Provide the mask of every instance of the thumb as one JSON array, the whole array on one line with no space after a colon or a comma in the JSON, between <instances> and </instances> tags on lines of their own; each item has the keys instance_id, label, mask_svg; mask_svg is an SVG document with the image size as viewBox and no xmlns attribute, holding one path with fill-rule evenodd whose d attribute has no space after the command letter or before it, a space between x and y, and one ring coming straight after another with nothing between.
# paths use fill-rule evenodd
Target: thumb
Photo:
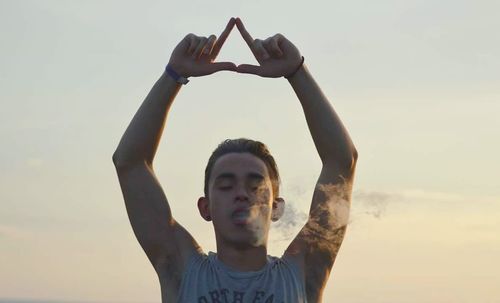
<instances>
[{"instance_id":1,"label":"thumb","mask_svg":"<svg viewBox=\"0 0 500 303\"><path fill-rule=\"evenodd\" d=\"M239 73L243 73L259 75L260 77L261 73L261 69L262 70L261 66L252 65L248 64L239 64L236 71Z\"/></svg>"},{"instance_id":2,"label":"thumb","mask_svg":"<svg viewBox=\"0 0 500 303\"><path fill-rule=\"evenodd\" d=\"M237 70L237 66L234 63L230 62L217 62L215 63L211 63L209 66L209 73L214 73L220 71L226 70L231 71L235 71Z\"/></svg>"}]
</instances>

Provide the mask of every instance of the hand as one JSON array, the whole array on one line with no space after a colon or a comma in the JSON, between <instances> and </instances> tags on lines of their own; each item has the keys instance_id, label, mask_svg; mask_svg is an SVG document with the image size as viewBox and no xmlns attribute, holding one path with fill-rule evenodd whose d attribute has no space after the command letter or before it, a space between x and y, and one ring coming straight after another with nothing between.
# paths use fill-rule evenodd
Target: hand
<instances>
[{"instance_id":1,"label":"hand","mask_svg":"<svg viewBox=\"0 0 500 303\"><path fill-rule=\"evenodd\" d=\"M259 39L254 40L245 28L240 18L236 18L236 24L238 29L254 55L260 66L245 64L238 65L237 70L238 73L246 73L255 74L264 77L270 77L275 78L289 75L294 72L296 68L301 64L302 57L298 49L287 39L281 34L277 34L263 41Z\"/></svg>"},{"instance_id":2,"label":"hand","mask_svg":"<svg viewBox=\"0 0 500 303\"><path fill-rule=\"evenodd\" d=\"M169 63L173 70L177 72L181 76L186 77L195 76L193 77L208 75L219 71L226 70L236 71L236 65L231 62L214 62L222 47L222 46L235 24L235 19L231 18L225 29L220 36L218 40L215 35L210 35L209 38L197 36L191 33L185 36L185 37L175 48L170 57Z\"/></svg>"}]
</instances>

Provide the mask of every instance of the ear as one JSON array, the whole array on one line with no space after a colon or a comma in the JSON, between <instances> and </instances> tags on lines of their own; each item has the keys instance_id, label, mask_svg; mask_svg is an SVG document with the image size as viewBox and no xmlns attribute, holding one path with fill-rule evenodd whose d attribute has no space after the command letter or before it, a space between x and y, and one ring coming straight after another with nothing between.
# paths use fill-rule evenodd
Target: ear
<instances>
[{"instance_id":1,"label":"ear","mask_svg":"<svg viewBox=\"0 0 500 303\"><path fill-rule=\"evenodd\" d=\"M200 214L205 221L211 221L211 218L209 206L209 202L208 198L204 197L200 197L197 204L199 211Z\"/></svg>"},{"instance_id":2,"label":"ear","mask_svg":"<svg viewBox=\"0 0 500 303\"><path fill-rule=\"evenodd\" d=\"M285 206L285 202L283 198L277 197L273 202L273 206L271 220L274 222L278 221L282 216L284 212Z\"/></svg>"}]
</instances>

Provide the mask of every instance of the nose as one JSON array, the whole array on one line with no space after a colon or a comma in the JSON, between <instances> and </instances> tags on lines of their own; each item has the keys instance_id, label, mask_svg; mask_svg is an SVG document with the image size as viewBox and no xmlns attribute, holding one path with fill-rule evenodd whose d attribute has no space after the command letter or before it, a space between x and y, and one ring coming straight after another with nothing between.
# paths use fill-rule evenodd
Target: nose
<instances>
[{"instance_id":1,"label":"nose","mask_svg":"<svg viewBox=\"0 0 500 303\"><path fill-rule=\"evenodd\" d=\"M244 186L238 186L237 188L235 200L244 201L248 201L248 195L247 188Z\"/></svg>"}]
</instances>

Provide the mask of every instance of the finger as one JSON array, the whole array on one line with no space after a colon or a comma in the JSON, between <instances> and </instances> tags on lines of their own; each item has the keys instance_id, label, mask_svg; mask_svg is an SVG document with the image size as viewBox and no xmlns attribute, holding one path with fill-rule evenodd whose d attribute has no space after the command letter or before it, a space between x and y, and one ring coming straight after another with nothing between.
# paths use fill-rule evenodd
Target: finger
<instances>
[{"instance_id":1,"label":"finger","mask_svg":"<svg viewBox=\"0 0 500 303\"><path fill-rule=\"evenodd\" d=\"M200 55L202 50L206 43L208 39L205 37L200 37L198 40L198 44L195 50L192 55L193 60L194 59L199 58Z\"/></svg>"},{"instance_id":2,"label":"finger","mask_svg":"<svg viewBox=\"0 0 500 303\"><path fill-rule=\"evenodd\" d=\"M259 39L256 39L253 44L254 51L262 58L265 60L269 59L270 58L270 54L269 53L266 49L263 44L263 41Z\"/></svg>"},{"instance_id":3,"label":"finger","mask_svg":"<svg viewBox=\"0 0 500 303\"><path fill-rule=\"evenodd\" d=\"M241 34L243 38L246 42L249 47L251 48L254 41L254 40L250 34L248 32L244 26L240 18L238 18L237 17L236 22L237 27Z\"/></svg>"},{"instance_id":4,"label":"finger","mask_svg":"<svg viewBox=\"0 0 500 303\"><path fill-rule=\"evenodd\" d=\"M198 40L197 40L195 35L193 34L189 34L186 38L188 42L189 47L187 53L188 55L192 55L198 44Z\"/></svg>"},{"instance_id":5,"label":"finger","mask_svg":"<svg viewBox=\"0 0 500 303\"><path fill-rule=\"evenodd\" d=\"M269 51L277 57L281 57L283 54L283 53L278 44L278 40L276 36L275 37L269 38L264 42L264 46L265 45L267 50Z\"/></svg>"},{"instance_id":6,"label":"finger","mask_svg":"<svg viewBox=\"0 0 500 303\"><path fill-rule=\"evenodd\" d=\"M217 40L213 48L212 53L212 58L216 58L220 51L224 43L232 30L235 24L236 20L233 18L231 18L226 27Z\"/></svg>"},{"instance_id":7,"label":"finger","mask_svg":"<svg viewBox=\"0 0 500 303\"><path fill-rule=\"evenodd\" d=\"M210 74L220 71L226 70L231 71L235 71L237 70L237 66L234 63L230 62L215 62L217 63L212 63L208 65L207 70L208 68L207 73Z\"/></svg>"},{"instance_id":8,"label":"finger","mask_svg":"<svg viewBox=\"0 0 500 303\"><path fill-rule=\"evenodd\" d=\"M209 35L208 41L207 41L203 50L203 54L206 55L210 54L211 51L213 47L216 40L216 36L215 35L211 35L210 37Z\"/></svg>"},{"instance_id":9,"label":"finger","mask_svg":"<svg viewBox=\"0 0 500 303\"><path fill-rule=\"evenodd\" d=\"M241 64L237 66L237 70L235 70L239 73L253 74L261 76L262 72L262 68L263 67L254 65L246 64Z\"/></svg>"}]
</instances>

